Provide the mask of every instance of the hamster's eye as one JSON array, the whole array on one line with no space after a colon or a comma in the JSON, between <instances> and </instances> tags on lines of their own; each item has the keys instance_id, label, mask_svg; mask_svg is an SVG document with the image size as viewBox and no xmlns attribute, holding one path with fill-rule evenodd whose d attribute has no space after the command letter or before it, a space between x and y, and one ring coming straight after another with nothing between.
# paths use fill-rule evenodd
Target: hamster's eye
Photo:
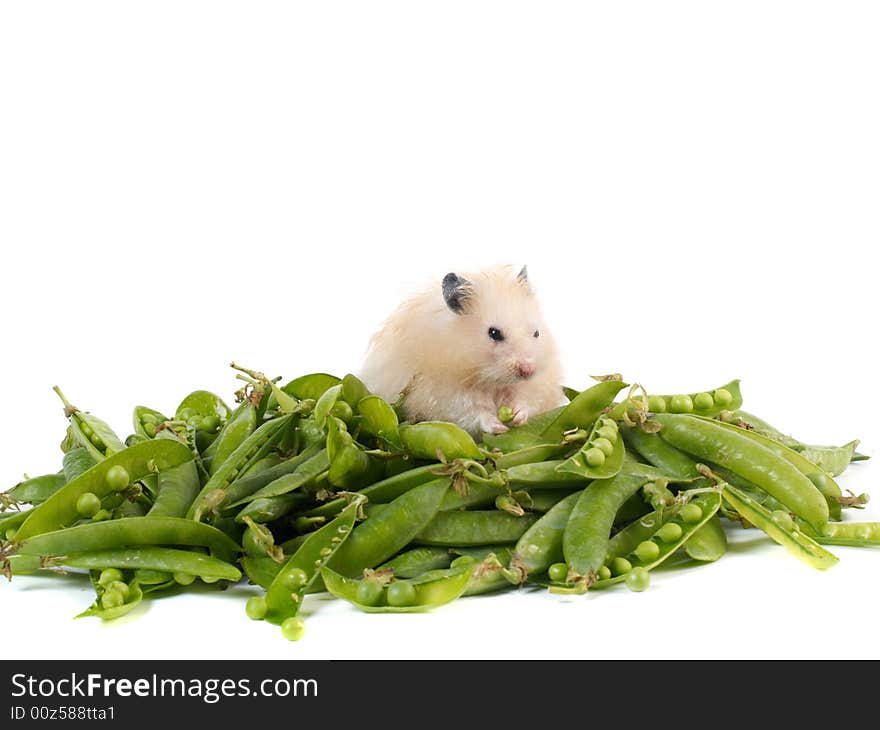
<instances>
[{"instance_id":1,"label":"hamster's eye","mask_svg":"<svg viewBox=\"0 0 880 730\"><path fill-rule=\"evenodd\" d=\"M535 330L535 331L533 335L534 338L538 338L539 336L539 330Z\"/></svg>"},{"instance_id":2,"label":"hamster's eye","mask_svg":"<svg viewBox=\"0 0 880 730\"><path fill-rule=\"evenodd\" d=\"M493 341L500 342L505 339L503 333L498 328L494 327L490 327L488 330L488 335Z\"/></svg>"}]
</instances>

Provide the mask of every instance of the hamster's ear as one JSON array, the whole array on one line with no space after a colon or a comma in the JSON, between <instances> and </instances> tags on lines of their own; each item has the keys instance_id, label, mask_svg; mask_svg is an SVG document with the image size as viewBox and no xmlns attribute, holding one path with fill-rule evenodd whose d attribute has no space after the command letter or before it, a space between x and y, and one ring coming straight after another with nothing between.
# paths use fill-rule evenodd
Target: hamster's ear
<instances>
[{"instance_id":1,"label":"hamster's ear","mask_svg":"<svg viewBox=\"0 0 880 730\"><path fill-rule=\"evenodd\" d=\"M524 283L524 284L528 283L528 276L527 267L528 266L524 265L517 275L517 279L520 283Z\"/></svg>"},{"instance_id":2,"label":"hamster's ear","mask_svg":"<svg viewBox=\"0 0 880 730\"><path fill-rule=\"evenodd\" d=\"M442 291L444 299L449 309L456 314L463 314L465 303L470 294L470 282L466 279L452 272L446 274L442 281Z\"/></svg>"}]
</instances>

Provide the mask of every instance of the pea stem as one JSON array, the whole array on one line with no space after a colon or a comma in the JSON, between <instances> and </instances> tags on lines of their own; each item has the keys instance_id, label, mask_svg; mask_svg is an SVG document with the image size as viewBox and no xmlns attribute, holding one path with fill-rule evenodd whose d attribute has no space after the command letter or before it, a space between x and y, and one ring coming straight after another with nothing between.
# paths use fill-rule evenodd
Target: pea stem
<instances>
[{"instance_id":1,"label":"pea stem","mask_svg":"<svg viewBox=\"0 0 880 730\"><path fill-rule=\"evenodd\" d=\"M61 399L64 406L65 417L69 417L80 410L72 405L67 399L61 390L59 386L55 385L52 389L59 397Z\"/></svg>"}]
</instances>

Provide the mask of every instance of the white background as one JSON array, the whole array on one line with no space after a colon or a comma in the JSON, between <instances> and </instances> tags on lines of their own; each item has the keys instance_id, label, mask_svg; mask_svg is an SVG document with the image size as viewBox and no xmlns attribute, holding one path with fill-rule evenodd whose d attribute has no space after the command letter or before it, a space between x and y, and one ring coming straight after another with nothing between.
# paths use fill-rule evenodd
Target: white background
<instances>
[{"instance_id":1,"label":"white background","mask_svg":"<svg viewBox=\"0 0 880 730\"><path fill-rule=\"evenodd\" d=\"M229 359L287 377L317 370L341 373L357 368L370 333L409 288L446 271L501 262L526 263L562 349L569 384L584 387L590 374L618 371L656 391L694 391L741 376L748 409L812 442L842 442L861 436L864 452L877 454L877 264L880 149L880 14L875 3L760 2L496 3L469 1L437 3L60 2L5 4L0 12L0 317L2 322L0 484L58 469L65 424L52 385L126 434L135 403L170 411L188 391L202 386L230 396L236 386ZM243 615L246 587L159 600L114 624L69 618L91 602L90 590L68 579L20 579L0 587L4 623L3 657L856 657L880 656L880 553L840 549L841 565L819 574L748 532L717 565L658 573L647 594L616 590L573 600L523 593L468 599L426 616L364 616L337 602L309 598L307 637L295 645ZM880 519L877 465L857 465L841 483L878 498L859 518Z\"/></svg>"}]
</instances>

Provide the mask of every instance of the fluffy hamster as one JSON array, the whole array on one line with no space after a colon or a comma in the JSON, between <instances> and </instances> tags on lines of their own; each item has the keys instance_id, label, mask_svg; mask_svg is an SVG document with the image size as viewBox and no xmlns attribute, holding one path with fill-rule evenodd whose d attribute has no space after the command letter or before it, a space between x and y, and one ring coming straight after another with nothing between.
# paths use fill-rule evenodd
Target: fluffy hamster
<instances>
[{"instance_id":1,"label":"fluffy hamster","mask_svg":"<svg viewBox=\"0 0 880 730\"><path fill-rule=\"evenodd\" d=\"M461 275L449 273L440 282L402 302L373 337L360 376L370 390L392 403L404 394L403 407L409 421L440 420L455 422L477 437L482 432L499 433L508 429L497 417L498 406L507 405L514 409L513 425L522 424L532 415L563 403L560 368L555 343L543 319L525 267L516 275L507 266Z\"/></svg>"}]
</instances>

